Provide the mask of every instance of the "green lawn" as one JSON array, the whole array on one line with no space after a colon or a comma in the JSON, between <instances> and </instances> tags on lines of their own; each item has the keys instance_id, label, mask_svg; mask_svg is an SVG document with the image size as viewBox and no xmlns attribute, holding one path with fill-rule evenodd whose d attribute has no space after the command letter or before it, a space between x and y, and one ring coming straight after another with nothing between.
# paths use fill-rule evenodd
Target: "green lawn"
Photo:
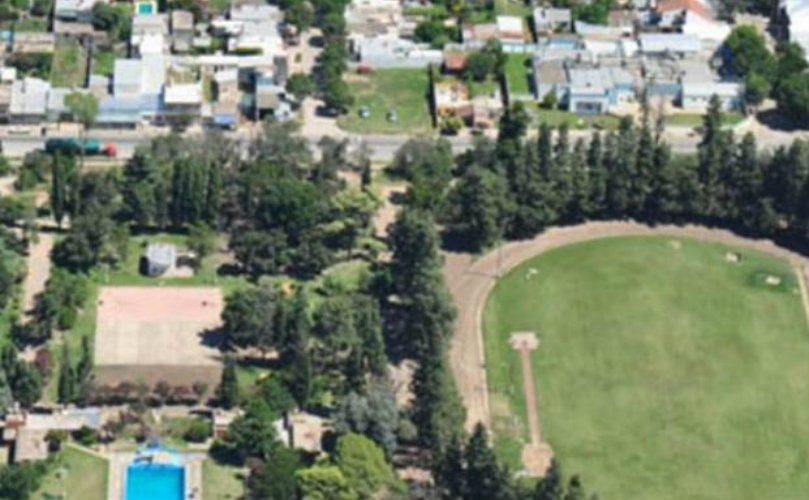
<instances>
[{"instance_id":1,"label":"green lawn","mask_svg":"<svg viewBox=\"0 0 809 500\"><path fill-rule=\"evenodd\" d=\"M560 110L539 109L537 113L536 124L546 123L551 126L556 127L566 123L570 129L585 129L595 127L610 130L617 129L620 119L616 116L604 114L598 115L580 115L566 111Z\"/></svg>"},{"instance_id":2,"label":"green lawn","mask_svg":"<svg viewBox=\"0 0 809 500\"><path fill-rule=\"evenodd\" d=\"M515 95L530 95L531 92L529 67L531 63L531 56L520 54L509 54L505 68L510 92Z\"/></svg>"},{"instance_id":3,"label":"green lawn","mask_svg":"<svg viewBox=\"0 0 809 500\"><path fill-rule=\"evenodd\" d=\"M809 336L795 277L787 263L751 251L737 250L743 258L739 263L726 262L727 247L681 238L679 250L669 237L626 237L603 239L556 249L523 263L495 286L484 311L485 348L496 448L513 462L527 436L520 361L507 342L512 331L534 331L542 341L533 358L542 430L567 474L580 473L589 490L598 493L601 499L772 499L805 498L809 483ZM768 275L781 277L781 285L771 286L764 283Z\"/></svg>"},{"instance_id":4,"label":"green lawn","mask_svg":"<svg viewBox=\"0 0 809 500\"><path fill-rule=\"evenodd\" d=\"M83 450L68 443L59 454L49 473L45 478L39 490L32 498L41 498L45 495L64 495L63 500L105 500L107 496L107 488L109 465L107 460Z\"/></svg>"},{"instance_id":5,"label":"green lawn","mask_svg":"<svg viewBox=\"0 0 809 500\"><path fill-rule=\"evenodd\" d=\"M421 6L414 6L403 8L403 15L408 16L437 17L443 17L447 16L447 10L445 6L440 4L435 5Z\"/></svg>"},{"instance_id":6,"label":"green lawn","mask_svg":"<svg viewBox=\"0 0 809 500\"><path fill-rule=\"evenodd\" d=\"M493 78L488 78L481 82L473 81L469 81L468 84L470 96L473 97L484 95L493 95L499 88L499 84L497 80Z\"/></svg>"},{"instance_id":7,"label":"green lawn","mask_svg":"<svg viewBox=\"0 0 809 500\"><path fill-rule=\"evenodd\" d=\"M338 125L348 131L360 133L405 133L426 132L430 130L432 125L429 109L428 94L429 79L426 69L381 69L367 76L367 81L352 81L348 83L351 93L355 98L355 102L346 115L342 116L338 119ZM386 118L390 109L396 109L398 121L392 122ZM359 116L359 111L364 105L370 110L370 117L364 119Z\"/></svg>"},{"instance_id":8,"label":"green lawn","mask_svg":"<svg viewBox=\"0 0 809 500\"><path fill-rule=\"evenodd\" d=\"M525 17L532 15L532 11L529 4L520 0L495 0L495 10L498 15L511 15Z\"/></svg>"},{"instance_id":9,"label":"green lawn","mask_svg":"<svg viewBox=\"0 0 809 500\"><path fill-rule=\"evenodd\" d=\"M13 27L14 31L19 32L47 32L48 28L48 20L44 18L38 18L34 17L15 21Z\"/></svg>"},{"instance_id":10,"label":"green lawn","mask_svg":"<svg viewBox=\"0 0 809 500\"><path fill-rule=\"evenodd\" d=\"M704 114L694 113L676 113L666 116L665 121L666 125L671 126L676 126L697 127L702 126L703 122ZM732 112L727 112L723 114L723 124L731 126L740 123L745 117L739 112Z\"/></svg>"},{"instance_id":11,"label":"green lawn","mask_svg":"<svg viewBox=\"0 0 809 500\"><path fill-rule=\"evenodd\" d=\"M51 76L51 83L55 86L62 87L83 86L85 82L87 59L85 52L77 43L63 43L56 45L52 63Z\"/></svg>"},{"instance_id":12,"label":"green lawn","mask_svg":"<svg viewBox=\"0 0 809 500\"><path fill-rule=\"evenodd\" d=\"M243 474L239 469L221 464L212 459L206 459L203 463L203 500L224 500L241 498L244 492L244 485L240 476Z\"/></svg>"},{"instance_id":13,"label":"green lawn","mask_svg":"<svg viewBox=\"0 0 809 500\"><path fill-rule=\"evenodd\" d=\"M112 76L114 71L114 64L116 56L112 50L99 50L93 53L93 74L108 76Z\"/></svg>"},{"instance_id":14,"label":"green lawn","mask_svg":"<svg viewBox=\"0 0 809 500\"><path fill-rule=\"evenodd\" d=\"M229 10L231 4L231 0L212 0L210 4L212 11L220 13L223 13Z\"/></svg>"},{"instance_id":15,"label":"green lawn","mask_svg":"<svg viewBox=\"0 0 809 500\"><path fill-rule=\"evenodd\" d=\"M181 277L165 278L144 276L139 269L140 261L149 243L170 243L175 245L181 250L185 248L187 237L181 234L160 233L155 235L143 236L135 236L130 239L127 259L117 269L101 270L95 270L93 274L94 279L102 285L121 286L221 286L226 294L235 289L249 286L244 276L220 276L217 271L221 263L219 256L212 255L205 258L200 269L192 277Z\"/></svg>"}]
</instances>

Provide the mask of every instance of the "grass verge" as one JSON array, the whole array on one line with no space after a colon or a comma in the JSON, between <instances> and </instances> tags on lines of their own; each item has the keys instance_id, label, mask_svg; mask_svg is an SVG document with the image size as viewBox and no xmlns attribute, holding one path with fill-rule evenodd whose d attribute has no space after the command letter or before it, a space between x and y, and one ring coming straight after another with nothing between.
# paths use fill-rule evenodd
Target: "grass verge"
<instances>
[{"instance_id":1,"label":"grass verge","mask_svg":"<svg viewBox=\"0 0 809 500\"><path fill-rule=\"evenodd\" d=\"M109 461L72 444L66 444L62 451L58 454L50 472L46 476L39 490L32 498L42 498L49 494L51 498L61 498L65 500L101 500L107 498L107 486L109 470Z\"/></svg>"},{"instance_id":2,"label":"grass verge","mask_svg":"<svg viewBox=\"0 0 809 500\"><path fill-rule=\"evenodd\" d=\"M370 75L351 75L356 80L347 82L356 101L345 116L338 117L338 125L347 131L359 133L414 133L430 131L432 124L430 115L428 98L429 92L429 81L426 69L381 69ZM370 116L366 118L359 117L359 110L364 107L369 110ZM389 110L396 110L397 118L395 122L388 119Z\"/></svg>"}]
</instances>

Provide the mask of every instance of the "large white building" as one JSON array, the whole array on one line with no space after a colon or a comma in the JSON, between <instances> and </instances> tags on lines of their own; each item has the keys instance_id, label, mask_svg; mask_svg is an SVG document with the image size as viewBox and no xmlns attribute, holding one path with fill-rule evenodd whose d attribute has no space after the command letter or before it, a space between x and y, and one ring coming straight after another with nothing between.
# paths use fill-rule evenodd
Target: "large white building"
<instances>
[{"instance_id":1,"label":"large white building","mask_svg":"<svg viewBox=\"0 0 809 500\"><path fill-rule=\"evenodd\" d=\"M779 11L781 16L787 23L789 40L798 44L803 48L805 53L809 56L809 0L779 0Z\"/></svg>"}]
</instances>

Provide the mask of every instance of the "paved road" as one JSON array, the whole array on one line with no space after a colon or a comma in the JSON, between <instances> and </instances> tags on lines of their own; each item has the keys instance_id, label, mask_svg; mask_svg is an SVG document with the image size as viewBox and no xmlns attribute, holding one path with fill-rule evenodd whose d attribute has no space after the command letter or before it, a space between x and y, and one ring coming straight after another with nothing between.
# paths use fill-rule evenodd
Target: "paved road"
<instances>
[{"instance_id":1,"label":"paved road","mask_svg":"<svg viewBox=\"0 0 809 500\"><path fill-rule=\"evenodd\" d=\"M105 131L92 131L89 135L104 142L116 144L119 158L128 158L132 156L137 146L148 141L154 134L126 131ZM373 135L360 137L356 136L349 137L350 142L355 146L363 142L367 143L373 150L373 158L377 161L387 161L391 159L398 148L407 140L408 136ZM30 152L43 148L46 137L35 135L7 135L0 135L3 153L8 156L14 158L21 157ZM453 146L457 151L461 151L471 146L472 142L470 138L453 138ZM239 134L233 133L233 137L246 145L250 137L249 133ZM309 140L314 149L321 137L317 136L310 136ZM58 133L47 136L48 138L57 137L70 137L67 135Z\"/></svg>"},{"instance_id":2,"label":"paved road","mask_svg":"<svg viewBox=\"0 0 809 500\"><path fill-rule=\"evenodd\" d=\"M120 158L128 158L133 154L136 146L149 140L150 138L165 132L158 129L140 130L93 130L89 135L102 141L115 144L118 148ZM364 142L372 149L374 161L389 161L399 147L412 136L406 135L388 135L382 134L360 135L350 134L340 131L339 136L348 138L355 147ZM748 124L737 128L735 133L739 136L748 131L752 131L755 135L760 147L767 149L789 144L796 138L809 139L809 132L784 132L771 130L753 121ZM18 135L10 134L7 128L0 128L0 142L2 142L3 153L10 157L21 157L31 151L42 148L46 137L41 136L36 128L31 135ZM665 139L676 153L689 153L695 151L699 138L687 129L681 128L667 129ZM456 153L470 148L474 139L469 134L449 138ZM235 132L227 134L245 146L256 131L253 127ZM322 137L317 128L304 127L304 131L313 147ZM47 137L76 137L75 133L58 131L50 133ZM572 140L582 137L589 137L592 132L572 131L570 135Z\"/></svg>"},{"instance_id":3,"label":"paved road","mask_svg":"<svg viewBox=\"0 0 809 500\"><path fill-rule=\"evenodd\" d=\"M411 136L403 135L378 135L348 136L349 140L355 147L364 142L371 147L374 161L388 161L392 159L396 151ZM119 158L128 158L132 156L137 146L149 140L154 134L138 132L105 131L99 130L89 134L100 141L116 144ZM46 137L34 135L30 136L16 135L0 135L3 153L12 158L21 157L32 151L43 148ZM670 141L674 152L693 152L697 142L697 138L675 138ZM468 136L449 138L456 153L469 149L473 142L473 138ZM246 145L249 140L249 134L233 134L233 137ZM314 148L321 136L308 136L310 143ZM47 137L67 137L63 134L52 134ZM580 135L590 134L574 134L574 138Z\"/></svg>"}]
</instances>

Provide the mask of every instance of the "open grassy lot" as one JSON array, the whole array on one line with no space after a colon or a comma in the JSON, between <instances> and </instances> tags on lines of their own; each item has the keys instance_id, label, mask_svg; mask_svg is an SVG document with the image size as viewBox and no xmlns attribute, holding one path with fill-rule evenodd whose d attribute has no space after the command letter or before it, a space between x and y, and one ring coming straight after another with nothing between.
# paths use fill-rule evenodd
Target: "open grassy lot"
<instances>
[{"instance_id":1,"label":"open grassy lot","mask_svg":"<svg viewBox=\"0 0 809 500\"><path fill-rule=\"evenodd\" d=\"M495 0L495 10L498 15L511 15L525 18L532 14L531 8L529 4L520 0Z\"/></svg>"},{"instance_id":2,"label":"open grassy lot","mask_svg":"<svg viewBox=\"0 0 809 500\"><path fill-rule=\"evenodd\" d=\"M81 46L77 43L62 43L56 45L52 63L51 76L51 83L55 86L63 87L84 86L86 74L87 57Z\"/></svg>"},{"instance_id":3,"label":"open grassy lot","mask_svg":"<svg viewBox=\"0 0 809 500\"><path fill-rule=\"evenodd\" d=\"M702 126L704 115L697 113L673 113L675 114L667 115L665 121L666 125L673 126L698 127ZM745 118L740 112L731 111L723 114L723 124L730 126L738 124Z\"/></svg>"},{"instance_id":4,"label":"open grassy lot","mask_svg":"<svg viewBox=\"0 0 809 500\"><path fill-rule=\"evenodd\" d=\"M787 263L752 251L740 250L741 262L726 261L727 246L661 237L625 237L603 239L553 250L522 264L497 284L487 302L483 323L490 395L497 449L514 464L527 437L519 355L507 343L512 331L535 331L541 343L532 356L543 439L549 442L567 474L581 473L588 488L607 500L705 498L728 499L769 499L804 498L809 486L809 339L796 278ZM769 276L779 277L779 285L766 284Z\"/></svg>"},{"instance_id":5,"label":"open grassy lot","mask_svg":"<svg viewBox=\"0 0 809 500\"><path fill-rule=\"evenodd\" d=\"M338 118L338 125L345 130L360 133L387 133L426 132L430 130L432 125L429 109L429 81L426 69L381 69L372 74L363 76L353 75L348 83L355 102L347 114ZM397 122L392 122L386 118L390 109L395 109L397 113ZM359 116L359 110L364 106L370 110L370 116L364 119Z\"/></svg>"},{"instance_id":6,"label":"open grassy lot","mask_svg":"<svg viewBox=\"0 0 809 500\"><path fill-rule=\"evenodd\" d=\"M563 124L567 124L570 129L575 129L579 130L591 128L598 128L608 130L617 129L621 119L615 116L606 114L594 115L581 115L562 110L550 109L538 109L535 122L537 125L545 123L553 127L557 127Z\"/></svg>"},{"instance_id":7,"label":"open grassy lot","mask_svg":"<svg viewBox=\"0 0 809 500\"><path fill-rule=\"evenodd\" d=\"M112 50L98 50L93 55L93 73L99 75L108 76L112 76L114 72L114 63L116 56Z\"/></svg>"},{"instance_id":8,"label":"open grassy lot","mask_svg":"<svg viewBox=\"0 0 809 500\"><path fill-rule=\"evenodd\" d=\"M467 82L470 94L470 97L474 97L486 95L490 96L499 90L500 86L498 80L492 77L490 77L480 82L472 80Z\"/></svg>"},{"instance_id":9,"label":"open grassy lot","mask_svg":"<svg viewBox=\"0 0 809 500\"><path fill-rule=\"evenodd\" d=\"M237 288L248 286L246 280L243 276L222 275L218 272L220 267L224 263L221 254L213 254L204 258L201 267L193 276L185 277L149 277L140 272L140 262L149 243L170 243L176 245L179 251L186 248L187 236L180 234L159 233L154 235L133 236L130 240L126 261L120 264L117 269L95 271L94 277L97 282L107 285L122 286L220 286L227 292Z\"/></svg>"},{"instance_id":10,"label":"open grassy lot","mask_svg":"<svg viewBox=\"0 0 809 500\"><path fill-rule=\"evenodd\" d=\"M242 472L237 468L221 464L212 459L206 459L203 463L203 500L219 500L236 499L241 498L244 493L244 485L241 476Z\"/></svg>"},{"instance_id":11,"label":"open grassy lot","mask_svg":"<svg viewBox=\"0 0 809 500\"><path fill-rule=\"evenodd\" d=\"M49 473L45 478L40 489L32 498L42 498L50 494L52 498L62 498L66 500L102 500L107 498L107 485L109 469L109 461L68 443L59 454Z\"/></svg>"},{"instance_id":12,"label":"open grassy lot","mask_svg":"<svg viewBox=\"0 0 809 500\"><path fill-rule=\"evenodd\" d=\"M509 89L512 95L530 95L531 92L529 67L531 63L531 56L523 54L509 54L505 68Z\"/></svg>"},{"instance_id":13,"label":"open grassy lot","mask_svg":"<svg viewBox=\"0 0 809 500\"><path fill-rule=\"evenodd\" d=\"M13 28L15 32L47 32L48 28L48 20L45 18L38 18L34 17L32 18L23 19L13 22Z\"/></svg>"}]
</instances>

